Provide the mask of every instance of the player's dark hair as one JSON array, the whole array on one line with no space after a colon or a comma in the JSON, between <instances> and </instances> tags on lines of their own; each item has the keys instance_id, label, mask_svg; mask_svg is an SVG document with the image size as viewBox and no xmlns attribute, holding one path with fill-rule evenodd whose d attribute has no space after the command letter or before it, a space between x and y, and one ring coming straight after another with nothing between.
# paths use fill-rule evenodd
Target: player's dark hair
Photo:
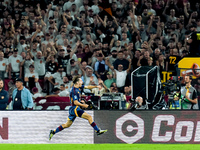
<instances>
[{"instance_id":1,"label":"player's dark hair","mask_svg":"<svg viewBox=\"0 0 200 150\"><path fill-rule=\"evenodd\" d=\"M79 80L80 77L79 76L75 76L73 79L73 83L76 84Z\"/></svg>"}]
</instances>

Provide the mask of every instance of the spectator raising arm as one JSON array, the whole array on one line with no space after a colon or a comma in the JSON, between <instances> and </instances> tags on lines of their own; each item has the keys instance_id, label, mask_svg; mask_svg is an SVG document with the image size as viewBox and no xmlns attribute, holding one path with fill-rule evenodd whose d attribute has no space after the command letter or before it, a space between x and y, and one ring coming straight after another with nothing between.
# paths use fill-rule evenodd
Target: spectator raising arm
<instances>
[{"instance_id":1,"label":"spectator raising arm","mask_svg":"<svg viewBox=\"0 0 200 150\"><path fill-rule=\"evenodd\" d=\"M113 65L110 64L108 56L105 61L107 66L114 72L114 74L113 78L115 79L116 77L116 73Z\"/></svg>"},{"instance_id":2,"label":"spectator raising arm","mask_svg":"<svg viewBox=\"0 0 200 150\"><path fill-rule=\"evenodd\" d=\"M63 21L67 27L69 24L69 23L66 18L67 14L65 13L64 12L62 16L63 20Z\"/></svg>"},{"instance_id":3,"label":"spectator raising arm","mask_svg":"<svg viewBox=\"0 0 200 150\"><path fill-rule=\"evenodd\" d=\"M148 34L150 33L150 29L151 29L154 17L154 15L151 15L150 18L150 20L147 30L146 30Z\"/></svg>"},{"instance_id":4,"label":"spectator raising arm","mask_svg":"<svg viewBox=\"0 0 200 150\"><path fill-rule=\"evenodd\" d=\"M131 69L131 64L132 60L131 59L127 60L129 61L129 66L127 70L126 70L127 72L128 74Z\"/></svg>"},{"instance_id":5,"label":"spectator raising arm","mask_svg":"<svg viewBox=\"0 0 200 150\"><path fill-rule=\"evenodd\" d=\"M104 27L106 27L106 21L105 20L108 20L106 19L107 17L106 15L105 17L104 22L98 14L97 16L98 20L101 22Z\"/></svg>"},{"instance_id":6,"label":"spectator raising arm","mask_svg":"<svg viewBox=\"0 0 200 150\"><path fill-rule=\"evenodd\" d=\"M184 13L187 19L188 17L189 19L189 14L187 8L187 2L183 2L184 8Z\"/></svg>"}]
</instances>

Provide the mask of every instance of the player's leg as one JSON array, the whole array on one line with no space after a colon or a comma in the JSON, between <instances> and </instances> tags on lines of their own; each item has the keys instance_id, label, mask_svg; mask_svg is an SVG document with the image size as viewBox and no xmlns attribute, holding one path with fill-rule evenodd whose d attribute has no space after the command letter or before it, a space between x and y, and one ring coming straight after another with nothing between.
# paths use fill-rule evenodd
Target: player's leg
<instances>
[{"instance_id":1,"label":"player's leg","mask_svg":"<svg viewBox=\"0 0 200 150\"><path fill-rule=\"evenodd\" d=\"M90 115L85 112L84 112L81 117L82 118L87 119L90 125L91 124L93 123L93 119L91 115Z\"/></svg>"},{"instance_id":2,"label":"player's leg","mask_svg":"<svg viewBox=\"0 0 200 150\"><path fill-rule=\"evenodd\" d=\"M106 132L108 131L106 130L102 130L99 128L98 127L94 121L93 120L92 116L88 114L85 112L84 112L81 117L82 118L87 119L89 123L94 129L97 134L98 135L102 134Z\"/></svg>"},{"instance_id":3,"label":"player's leg","mask_svg":"<svg viewBox=\"0 0 200 150\"><path fill-rule=\"evenodd\" d=\"M49 137L49 139L50 141L53 136L55 134L61 131L66 128L70 127L75 119L76 117L73 112L75 110L70 111L72 110L69 111L69 116L67 122L66 123L59 126L54 130L50 130Z\"/></svg>"},{"instance_id":4,"label":"player's leg","mask_svg":"<svg viewBox=\"0 0 200 150\"><path fill-rule=\"evenodd\" d=\"M68 128L72 125L73 121L72 120L68 120L66 123L61 125L64 129L67 128Z\"/></svg>"},{"instance_id":5,"label":"player's leg","mask_svg":"<svg viewBox=\"0 0 200 150\"><path fill-rule=\"evenodd\" d=\"M68 121L64 124L61 125L54 130L50 130L49 139L50 141L53 136L55 134L61 131L66 128L70 127L72 124L74 122L68 119Z\"/></svg>"},{"instance_id":6,"label":"player's leg","mask_svg":"<svg viewBox=\"0 0 200 150\"><path fill-rule=\"evenodd\" d=\"M61 131L66 128L70 127L72 124L74 122L68 119L68 121L64 124L61 125L54 130L54 134L55 134Z\"/></svg>"}]
</instances>

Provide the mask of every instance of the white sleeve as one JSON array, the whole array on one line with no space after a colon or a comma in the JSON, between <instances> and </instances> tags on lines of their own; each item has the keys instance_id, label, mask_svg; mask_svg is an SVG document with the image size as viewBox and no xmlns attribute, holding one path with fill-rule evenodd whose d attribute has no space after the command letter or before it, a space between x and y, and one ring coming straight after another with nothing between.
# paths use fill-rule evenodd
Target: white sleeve
<instances>
[{"instance_id":1,"label":"white sleeve","mask_svg":"<svg viewBox=\"0 0 200 150\"><path fill-rule=\"evenodd\" d=\"M39 77L38 73L35 73L35 78L39 79Z\"/></svg>"},{"instance_id":2,"label":"white sleeve","mask_svg":"<svg viewBox=\"0 0 200 150\"><path fill-rule=\"evenodd\" d=\"M127 70L125 70L124 73L125 76L127 76Z\"/></svg>"},{"instance_id":3,"label":"white sleeve","mask_svg":"<svg viewBox=\"0 0 200 150\"><path fill-rule=\"evenodd\" d=\"M72 59L74 59L76 62L78 60L76 54L73 54Z\"/></svg>"},{"instance_id":4,"label":"white sleeve","mask_svg":"<svg viewBox=\"0 0 200 150\"><path fill-rule=\"evenodd\" d=\"M66 76L66 72L62 72L65 74L62 76Z\"/></svg>"},{"instance_id":5,"label":"white sleeve","mask_svg":"<svg viewBox=\"0 0 200 150\"><path fill-rule=\"evenodd\" d=\"M29 73L25 73L25 77L29 77Z\"/></svg>"},{"instance_id":6,"label":"white sleeve","mask_svg":"<svg viewBox=\"0 0 200 150\"><path fill-rule=\"evenodd\" d=\"M65 90L63 91L62 91L58 94L60 97L64 97L69 96L69 92Z\"/></svg>"},{"instance_id":7,"label":"white sleeve","mask_svg":"<svg viewBox=\"0 0 200 150\"><path fill-rule=\"evenodd\" d=\"M51 75L53 76L51 77L56 78L57 74L58 73L55 73Z\"/></svg>"},{"instance_id":8,"label":"white sleeve","mask_svg":"<svg viewBox=\"0 0 200 150\"><path fill-rule=\"evenodd\" d=\"M22 56L19 55L19 59L21 63L23 60Z\"/></svg>"}]
</instances>

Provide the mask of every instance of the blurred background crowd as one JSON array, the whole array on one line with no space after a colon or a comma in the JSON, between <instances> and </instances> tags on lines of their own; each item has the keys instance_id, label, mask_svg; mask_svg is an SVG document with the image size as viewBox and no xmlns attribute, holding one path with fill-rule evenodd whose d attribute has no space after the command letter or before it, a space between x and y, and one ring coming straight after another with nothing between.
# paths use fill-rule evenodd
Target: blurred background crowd
<instances>
[{"instance_id":1,"label":"blurred background crowd","mask_svg":"<svg viewBox=\"0 0 200 150\"><path fill-rule=\"evenodd\" d=\"M200 41L187 42L193 38L192 33L200 31L200 2L197 0L61 0L57 1L53 0L5 0L0 2L0 75L2 79L9 79L22 78L24 81L24 85L28 87L33 94L38 91L48 96L52 94L68 97L72 78L78 74L83 80L85 85L99 85L102 87L95 89L82 91L85 93L92 93L98 96L105 92L120 92L130 96L131 90L130 73L140 66L159 66L161 78L162 76L162 71L171 71L173 75L177 75L176 68L177 63L184 57L200 57ZM7 90L12 88L13 84L9 81ZM198 94L200 91L199 82L196 86Z\"/></svg>"}]
</instances>

